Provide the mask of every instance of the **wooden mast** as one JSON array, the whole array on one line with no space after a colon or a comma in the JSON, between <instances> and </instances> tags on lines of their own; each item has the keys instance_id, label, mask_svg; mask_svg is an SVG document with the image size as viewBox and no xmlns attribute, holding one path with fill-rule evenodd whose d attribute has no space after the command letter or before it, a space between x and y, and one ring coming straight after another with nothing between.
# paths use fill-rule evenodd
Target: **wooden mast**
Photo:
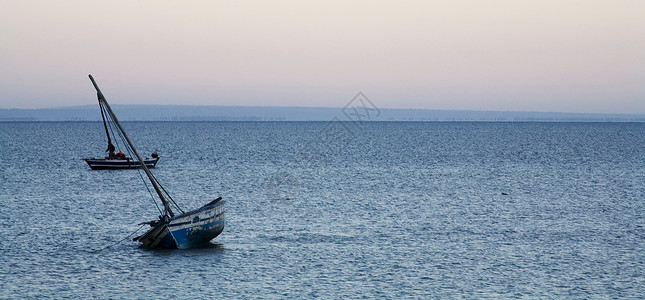
<instances>
[{"instance_id":1,"label":"wooden mast","mask_svg":"<svg viewBox=\"0 0 645 300\"><path fill-rule=\"evenodd\" d=\"M111 139L107 125L106 119L105 118L105 114L104 109L102 104L101 106L100 96L99 99L99 106L100 108L103 121L105 130L107 136L108 142L108 150L110 149L111 141Z\"/></svg>"},{"instance_id":2,"label":"wooden mast","mask_svg":"<svg viewBox=\"0 0 645 300\"><path fill-rule=\"evenodd\" d=\"M90 73L89 77L91 81L97 92L99 103L104 105L107 111L121 132L122 132L125 139L131 149L138 160L138 162L145 172L158 195L164 207L164 216L168 214L171 218L174 214L170 208L169 203L166 199L159 186L156 180L146 165L142 157L140 156L131 140L123 128L103 95L94 79Z\"/></svg>"}]
</instances>

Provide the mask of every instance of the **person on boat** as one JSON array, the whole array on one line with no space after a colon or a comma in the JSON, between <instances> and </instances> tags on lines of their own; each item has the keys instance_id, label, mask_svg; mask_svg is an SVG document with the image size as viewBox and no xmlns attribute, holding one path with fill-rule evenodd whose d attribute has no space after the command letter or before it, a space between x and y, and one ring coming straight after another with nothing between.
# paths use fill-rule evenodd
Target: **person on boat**
<instances>
[{"instance_id":1,"label":"person on boat","mask_svg":"<svg viewBox=\"0 0 645 300\"><path fill-rule=\"evenodd\" d=\"M125 159L125 154L122 152L120 152L116 154L116 158L119 159Z\"/></svg>"},{"instance_id":2,"label":"person on boat","mask_svg":"<svg viewBox=\"0 0 645 300\"><path fill-rule=\"evenodd\" d=\"M114 154L115 148L115 146L110 142L108 142L108 149L107 147L106 152L109 152L109 158L112 159L115 157L115 152Z\"/></svg>"}]
</instances>

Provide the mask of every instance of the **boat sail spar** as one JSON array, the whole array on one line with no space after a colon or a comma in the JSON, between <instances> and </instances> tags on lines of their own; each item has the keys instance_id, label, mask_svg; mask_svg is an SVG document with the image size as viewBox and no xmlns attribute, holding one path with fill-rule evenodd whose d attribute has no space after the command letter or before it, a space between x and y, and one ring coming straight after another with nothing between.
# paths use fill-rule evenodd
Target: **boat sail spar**
<instances>
[{"instance_id":1,"label":"boat sail spar","mask_svg":"<svg viewBox=\"0 0 645 300\"><path fill-rule=\"evenodd\" d=\"M113 119L107 111L106 104L101 102L101 98L99 96L99 105L104 127L108 142L108 146L106 150L109 154L103 158L86 158L82 159L94 170L109 169L119 169L138 168L141 166L138 162L127 156L122 152L115 153L116 148L112 142L110 131L108 127L108 121ZM159 160L159 157L156 151L152 153L151 158L144 158L143 161L148 168L154 168Z\"/></svg>"},{"instance_id":2,"label":"boat sail spar","mask_svg":"<svg viewBox=\"0 0 645 300\"><path fill-rule=\"evenodd\" d=\"M120 123L100 90L93 77L88 75L97 92L98 100L102 111L113 120L118 129L120 134L125 140L127 147L135 156L140 167L146 174L162 205L163 209L159 208L160 215L158 220L148 221L140 224L149 224L151 228L144 234L132 240L141 242L143 247L152 248L168 248L183 249L195 247L206 244L221 233L224 228L224 209L225 201L220 197L197 209L188 212L184 212L161 185L149 169ZM171 202L180 213L176 216L171 207Z\"/></svg>"}]
</instances>

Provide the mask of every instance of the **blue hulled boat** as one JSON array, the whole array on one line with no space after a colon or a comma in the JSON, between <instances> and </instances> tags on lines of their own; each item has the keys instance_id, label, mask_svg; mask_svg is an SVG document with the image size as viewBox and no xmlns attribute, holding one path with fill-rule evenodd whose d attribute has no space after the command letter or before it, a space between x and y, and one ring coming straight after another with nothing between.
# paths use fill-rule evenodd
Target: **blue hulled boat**
<instances>
[{"instance_id":1,"label":"blue hulled boat","mask_svg":"<svg viewBox=\"0 0 645 300\"><path fill-rule=\"evenodd\" d=\"M125 141L126 149L135 156L140 169L144 170L163 206L163 210L159 210L159 219L141 223L150 225L150 229L142 235L132 240L141 242L143 247L152 248L183 249L197 247L208 243L222 232L225 224L224 213L225 201L220 197L195 210L184 212L161 185L149 169L143 158L139 154L104 97L93 77L88 75L96 90L104 121L109 118L118 128L119 134ZM171 203L181 213L175 214L171 207ZM111 144L110 140L108 146L108 152Z\"/></svg>"},{"instance_id":2,"label":"blue hulled boat","mask_svg":"<svg viewBox=\"0 0 645 300\"><path fill-rule=\"evenodd\" d=\"M144 247L155 248L185 249L205 244L220 234L224 228L224 202L220 197L198 209L168 218L147 222L152 228L142 236L134 238L135 241L141 242Z\"/></svg>"}]
</instances>

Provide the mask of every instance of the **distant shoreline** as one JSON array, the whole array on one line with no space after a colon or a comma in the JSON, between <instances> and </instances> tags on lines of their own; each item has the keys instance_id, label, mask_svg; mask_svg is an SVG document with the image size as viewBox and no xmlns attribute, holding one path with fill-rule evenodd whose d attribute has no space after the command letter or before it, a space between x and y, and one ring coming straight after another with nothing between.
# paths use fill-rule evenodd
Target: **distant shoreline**
<instances>
[{"instance_id":1,"label":"distant shoreline","mask_svg":"<svg viewBox=\"0 0 645 300\"><path fill-rule=\"evenodd\" d=\"M385 121L408 122L645 122L645 114L609 114L587 113L539 112L489 111L407 109L350 108L293 107L200 106L175 105L112 105L121 121L258 121L262 122L281 121L329 121L333 120L348 121ZM0 109L0 122L78 121L101 121L99 109L94 105L79 106L39 109Z\"/></svg>"}]
</instances>

